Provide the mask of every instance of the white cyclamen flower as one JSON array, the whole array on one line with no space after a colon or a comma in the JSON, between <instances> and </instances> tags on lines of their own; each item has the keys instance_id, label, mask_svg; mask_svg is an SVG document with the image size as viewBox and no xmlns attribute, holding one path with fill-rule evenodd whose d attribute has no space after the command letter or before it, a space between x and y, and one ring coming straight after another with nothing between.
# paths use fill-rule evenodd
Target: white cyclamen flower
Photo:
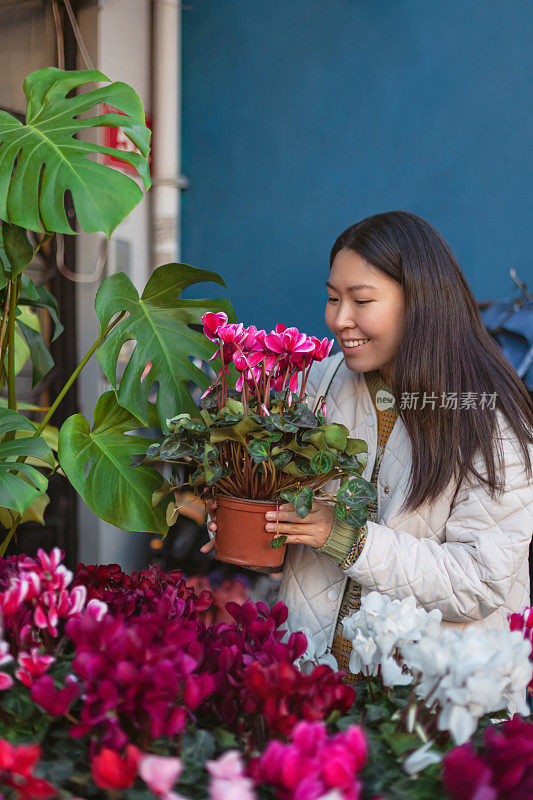
<instances>
[{"instance_id":1,"label":"white cyclamen flower","mask_svg":"<svg viewBox=\"0 0 533 800\"><path fill-rule=\"evenodd\" d=\"M437 699L441 709L437 722L439 730L449 730L458 745L465 743L476 730L479 719L486 714L511 707L524 715L529 713L525 699L526 687L532 676L532 668L529 659L531 645L518 630L513 632L507 629L479 630L474 627L457 631L443 628L438 637L426 636L419 641L401 646L401 654L408 667L417 677L416 693L430 705Z\"/></svg>"},{"instance_id":2,"label":"white cyclamen flower","mask_svg":"<svg viewBox=\"0 0 533 800\"><path fill-rule=\"evenodd\" d=\"M316 666L324 664L330 666L334 671L338 671L338 664L336 659L333 655L327 648L327 638L323 632L313 635L309 629L305 627L300 630L305 634L307 641L307 647L305 652L294 662L296 667L304 674L311 674Z\"/></svg>"},{"instance_id":3,"label":"white cyclamen flower","mask_svg":"<svg viewBox=\"0 0 533 800\"><path fill-rule=\"evenodd\" d=\"M384 682L387 686L404 685L411 682L411 678L403 673L393 656L401 645L419 640L426 631L435 636L440 628L441 614L438 610L427 612L417 605L414 597L410 596L402 600L392 600L388 597L377 592L372 592L362 598L360 610L342 620L344 636L352 642L352 653L350 661L350 670L355 673L362 671L370 675L375 675L380 665Z\"/></svg>"},{"instance_id":4,"label":"white cyclamen flower","mask_svg":"<svg viewBox=\"0 0 533 800\"><path fill-rule=\"evenodd\" d=\"M403 763L403 767L407 774L412 775L416 774L433 764L439 763L443 759L443 754L430 749L433 743L433 739L428 742L408 756Z\"/></svg>"}]
</instances>

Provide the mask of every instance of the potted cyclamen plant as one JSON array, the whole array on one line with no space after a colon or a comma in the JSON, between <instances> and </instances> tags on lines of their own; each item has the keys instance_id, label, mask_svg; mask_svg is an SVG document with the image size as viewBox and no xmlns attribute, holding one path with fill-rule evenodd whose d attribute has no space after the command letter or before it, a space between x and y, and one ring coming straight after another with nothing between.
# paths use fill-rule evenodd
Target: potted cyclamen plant
<instances>
[{"instance_id":1,"label":"potted cyclamen plant","mask_svg":"<svg viewBox=\"0 0 533 800\"><path fill-rule=\"evenodd\" d=\"M212 359L220 357L220 369L214 382L200 399L199 418L184 413L168 420L169 436L148 448L144 463L170 463L171 476L153 496L154 505L184 485L192 486L203 500L210 498L217 501L217 530L215 556L220 561L251 567L279 567L284 560L286 536L267 533L264 529L264 514L284 501L290 502L301 519L310 512L314 497L334 503L335 516L357 526L363 525L368 517L367 505L377 496L373 485L360 476L367 460L367 444L362 440L350 438L346 427L336 423L326 424L324 398L317 398L313 409L304 390L312 364L327 357L334 342L304 334L279 323L271 333L238 323L229 323L225 313L209 313L203 315L204 333L217 347ZM231 364L239 374L234 389L228 386ZM170 523L180 511L172 502L166 511ZM336 491L328 492L323 487L333 479L341 479Z\"/></svg>"}]
</instances>

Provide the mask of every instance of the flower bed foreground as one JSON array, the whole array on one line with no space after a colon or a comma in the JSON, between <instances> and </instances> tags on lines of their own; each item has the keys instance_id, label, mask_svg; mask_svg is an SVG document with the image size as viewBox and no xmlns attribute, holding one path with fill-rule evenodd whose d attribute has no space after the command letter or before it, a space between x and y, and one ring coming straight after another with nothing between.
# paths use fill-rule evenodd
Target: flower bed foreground
<instances>
[{"instance_id":1,"label":"flower bed foreground","mask_svg":"<svg viewBox=\"0 0 533 800\"><path fill-rule=\"evenodd\" d=\"M524 692L531 679L531 614L512 615L511 630L461 634L442 629L438 613L418 610L410 600L395 603L375 593L366 597L362 609L346 621L345 631L354 644L350 669L362 678L354 687L345 684L332 656L302 632L285 635L286 606L230 602L225 607L232 621L211 623L212 593L195 593L179 572L165 574L155 567L128 576L116 566L79 567L75 576L63 566L61 550L39 553L38 558L14 557L0 561L0 605L4 633L0 645L0 796L7 798L166 798L318 800L355 800L366 797L516 800L533 797L533 723L516 715L504 722L510 711L528 715Z\"/></svg>"}]
</instances>

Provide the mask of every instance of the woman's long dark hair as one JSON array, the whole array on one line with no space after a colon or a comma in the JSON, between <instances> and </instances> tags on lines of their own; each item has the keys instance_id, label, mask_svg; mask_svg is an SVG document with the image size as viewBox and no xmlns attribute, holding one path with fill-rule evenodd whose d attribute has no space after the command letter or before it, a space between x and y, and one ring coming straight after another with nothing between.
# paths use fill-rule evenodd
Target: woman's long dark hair
<instances>
[{"instance_id":1,"label":"woman's long dark hair","mask_svg":"<svg viewBox=\"0 0 533 800\"><path fill-rule=\"evenodd\" d=\"M504 490L503 452L498 438L496 411L500 408L516 436L524 455L526 474L530 480L532 467L527 445L533 444L533 404L526 388L484 327L472 292L452 252L440 234L422 218L406 211L394 211L368 217L350 227L338 237L331 251L330 268L337 253L344 248L355 251L367 262L397 281L403 287L405 304L405 329L394 362L391 386L401 418L411 441L412 463L408 495L401 510L414 510L424 503L438 498L453 478L457 480L454 498L465 475L470 481L472 474L489 488L491 498ZM472 392L477 402L486 393L487 407L460 408L462 393ZM440 407L442 393L457 392L457 410ZM400 408L402 393L418 393L418 408ZM483 454L487 476L481 475L472 465L479 450ZM437 396L434 409L429 405L420 410L424 394ZM490 408L489 396L496 393L495 409Z\"/></svg>"}]
</instances>

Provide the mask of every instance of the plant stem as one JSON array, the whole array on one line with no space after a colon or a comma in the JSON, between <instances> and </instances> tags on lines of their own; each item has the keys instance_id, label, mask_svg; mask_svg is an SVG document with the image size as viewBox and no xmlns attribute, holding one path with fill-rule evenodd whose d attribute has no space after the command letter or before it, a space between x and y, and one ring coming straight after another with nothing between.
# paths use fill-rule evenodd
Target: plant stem
<instances>
[{"instance_id":1,"label":"plant stem","mask_svg":"<svg viewBox=\"0 0 533 800\"><path fill-rule=\"evenodd\" d=\"M8 327L8 367L7 371L8 393L8 407L16 411L17 407L15 388L15 336L16 312L20 280L20 276L17 276L10 281L11 289L9 303L9 311L7 327Z\"/></svg>"},{"instance_id":2,"label":"plant stem","mask_svg":"<svg viewBox=\"0 0 533 800\"><path fill-rule=\"evenodd\" d=\"M7 347L7 340L5 340L5 335L7 324L11 290L11 282L9 281L7 285L6 294L6 298L3 311L3 315L0 333L0 348L1 352L0 361L3 370L5 354Z\"/></svg>"},{"instance_id":3,"label":"plant stem","mask_svg":"<svg viewBox=\"0 0 533 800\"><path fill-rule=\"evenodd\" d=\"M10 529L2 542L0 546L0 558L3 558L13 536L17 529L22 515L17 514Z\"/></svg>"},{"instance_id":4,"label":"plant stem","mask_svg":"<svg viewBox=\"0 0 533 800\"><path fill-rule=\"evenodd\" d=\"M111 323L99 338L93 345L76 368L67 381L65 385L45 416L38 427L35 436L40 434L44 429L55 411L82 370L93 354L101 345L108 334L118 323L122 319L126 312L124 311Z\"/></svg>"},{"instance_id":5,"label":"plant stem","mask_svg":"<svg viewBox=\"0 0 533 800\"><path fill-rule=\"evenodd\" d=\"M221 341L220 348L220 354L222 377L222 401L225 406L228 400L227 381L226 372L226 368L224 358L223 344Z\"/></svg>"}]
</instances>

